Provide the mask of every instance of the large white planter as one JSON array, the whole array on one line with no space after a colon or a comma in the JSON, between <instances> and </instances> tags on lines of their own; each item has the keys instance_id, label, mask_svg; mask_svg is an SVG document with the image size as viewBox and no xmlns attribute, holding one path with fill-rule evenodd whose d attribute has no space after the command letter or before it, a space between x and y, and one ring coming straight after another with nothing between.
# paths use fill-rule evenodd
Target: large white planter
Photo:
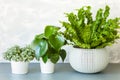
<instances>
[{"instance_id":1,"label":"large white planter","mask_svg":"<svg viewBox=\"0 0 120 80\"><path fill-rule=\"evenodd\" d=\"M42 59L41 57L40 59L40 66L41 72L46 74L53 73L54 72L54 68L55 64L50 61L50 60L49 58L45 64Z\"/></svg>"},{"instance_id":2,"label":"large white planter","mask_svg":"<svg viewBox=\"0 0 120 80\"><path fill-rule=\"evenodd\" d=\"M29 62L19 62L11 61L11 65L12 73L17 74L26 74L28 71L28 66Z\"/></svg>"},{"instance_id":3,"label":"large white planter","mask_svg":"<svg viewBox=\"0 0 120 80\"><path fill-rule=\"evenodd\" d=\"M86 73L94 73L102 71L104 69L105 69L109 62L109 54L106 50L105 48L101 49L87 49L73 48L70 52L69 56L69 60L70 64L72 67L74 69L79 72Z\"/></svg>"}]
</instances>

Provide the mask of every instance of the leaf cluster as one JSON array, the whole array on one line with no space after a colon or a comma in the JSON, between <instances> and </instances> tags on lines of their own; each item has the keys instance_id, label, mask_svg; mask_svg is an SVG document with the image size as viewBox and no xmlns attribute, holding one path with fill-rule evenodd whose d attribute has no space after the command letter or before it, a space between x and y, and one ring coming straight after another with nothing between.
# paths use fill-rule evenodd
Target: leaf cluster
<instances>
[{"instance_id":1,"label":"leaf cluster","mask_svg":"<svg viewBox=\"0 0 120 80\"><path fill-rule=\"evenodd\" d=\"M115 41L116 39L120 38L120 34L119 34L118 30L120 27L120 18L108 19L110 8L111 7L107 6L106 5L105 10L104 10L100 8L97 12L96 16L94 20L93 19L91 11L91 7L89 6L85 6L77 10L77 14L73 13L74 12L68 13L66 13L66 17L68 18L68 22L62 21L64 22L61 22L63 26L66 30L63 33L63 34L66 39L71 41L72 43L73 41L73 45L80 48L92 49L99 48L103 48L107 46L112 45Z\"/></svg>"},{"instance_id":2,"label":"leaf cluster","mask_svg":"<svg viewBox=\"0 0 120 80\"><path fill-rule=\"evenodd\" d=\"M4 59L11 61L12 60L13 61L17 61L15 62L21 61L28 62L34 59L35 55L35 51L29 46L28 46L21 48L19 47L21 46L16 45L12 47L7 50L4 54Z\"/></svg>"},{"instance_id":3,"label":"leaf cluster","mask_svg":"<svg viewBox=\"0 0 120 80\"><path fill-rule=\"evenodd\" d=\"M60 28L55 26L49 25L45 27L44 33L36 35L32 43L32 45L36 52L35 55L37 60L40 60L41 57L45 64L49 58L50 59L52 63L57 63L57 62L61 56L63 62L66 56L66 51L63 49L60 48L65 44L65 40L63 36L59 31Z\"/></svg>"}]
</instances>

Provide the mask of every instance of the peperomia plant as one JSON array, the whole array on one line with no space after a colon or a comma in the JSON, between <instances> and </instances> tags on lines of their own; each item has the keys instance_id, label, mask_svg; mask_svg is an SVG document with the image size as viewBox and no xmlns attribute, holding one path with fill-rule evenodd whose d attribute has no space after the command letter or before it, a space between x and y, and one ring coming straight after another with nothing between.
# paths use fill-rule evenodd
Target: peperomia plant
<instances>
[{"instance_id":1,"label":"peperomia plant","mask_svg":"<svg viewBox=\"0 0 120 80\"><path fill-rule=\"evenodd\" d=\"M28 62L34 59L35 53L35 51L29 46L25 46L27 47L20 48L20 46L16 45L12 47L7 50L4 54L4 59L11 61L15 61L18 62L19 61Z\"/></svg>"},{"instance_id":2,"label":"peperomia plant","mask_svg":"<svg viewBox=\"0 0 120 80\"><path fill-rule=\"evenodd\" d=\"M108 19L107 19L109 15L109 11L110 9L108 5L107 7L106 5L105 10L104 10L100 8L97 12L96 17L97 18L93 19L91 11L91 7L89 6L85 6L77 10L78 11L77 14L73 13L74 12L68 13L66 13L68 20L68 22L61 22L63 26L66 30L63 32L64 36L67 40L70 40L73 44L75 46L81 48L91 49L98 48L105 48L103 47L108 46L114 43L116 38L117 39L120 38L120 34L118 32L118 28L120 28L120 18Z\"/></svg>"},{"instance_id":3,"label":"peperomia plant","mask_svg":"<svg viewBox=\"0 0 120 80\"><path fill-rule=\"evenodd\" d=\"M60 28L58 27L53 26L49 25L45 27L44 33L40 34L35 36L35 38L32 43L32 45L36 52L36 58L38 61L41 57L45 64L49 58L50 59L52 63L57 63L57 62L61 56L63 62L66 56L66 51L63 49L60 48L65 44L65 40L64 38L59 31Z\"/></svg>"}]
</instances>

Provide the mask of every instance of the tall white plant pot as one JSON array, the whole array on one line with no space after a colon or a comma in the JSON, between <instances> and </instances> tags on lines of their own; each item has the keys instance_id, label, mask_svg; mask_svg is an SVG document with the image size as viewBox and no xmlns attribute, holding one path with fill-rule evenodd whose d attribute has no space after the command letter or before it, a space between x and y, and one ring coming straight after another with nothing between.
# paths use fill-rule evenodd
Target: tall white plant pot
<instances>
[{"instance_id":1,"label":"tall white plant pot","mask_svg":"<svg viewBox=\"0 0 120 80\"><path fill-rule=\"evenodd\" d=\"M99 72L105 69L109 62L109 54L106 50L105 48L101 49L84 49L76 48L72 48L71 52L70 50L69 58L70 66L71 64L72 68L79 72L86 73L94 73Z\"/></svg>"},{"instance_id":2,"label":"tall white plant pot","mask_svg":"<svg viewBox=\"0 0 120 80\"><path fill-rule=\"evenodd\" d=\"M19 62L11 61L11 65L12 73L17 74L26 74L28 71L28 66L29 62Z\"/></svg>"},{"instance_id":3,"label":"tall white plant pot","mask_svg":"<svg viewBox=\"0 0 120 80\"><path fill-rule=\"evenodd\" d=\"M41 57L40 62L40 66L41 72L46 74L53 73L54 72L54 68L55 64L50 61L50 60L49 58L45 64L42 59Z\"/></svg>"}]
</instances>

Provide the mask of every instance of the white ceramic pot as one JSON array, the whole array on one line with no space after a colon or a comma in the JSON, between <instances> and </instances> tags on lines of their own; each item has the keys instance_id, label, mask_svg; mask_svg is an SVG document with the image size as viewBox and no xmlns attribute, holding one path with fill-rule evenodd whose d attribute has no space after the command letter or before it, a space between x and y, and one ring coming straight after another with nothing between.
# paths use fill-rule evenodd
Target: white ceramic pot
<instances>
[{"instance_id":1,"label":"white ceramic pot","mask_svg":"<svg viewBox=\"0 0 120 80\"><path fill-rule=\"evenodd\" d=\"M12 73L17 74L26 74L28 71L28 66L29 62L19 62L11 61L11 65Z\"/></svg>"},{"instance_id":2,"label":"white ceramic pot","mask_svg":"<svg viewBox=\"0 0 120 80\"><path fill-rule=\"evenodd\" d=\"M71 52L70 50L69 58L70 66L71 64L72 68L79 72L86 73L94 73L102 71L104 69L105 69L109 62L109 54L106 50L106 48L100 49L84 49L76 48L72 48Z\"/></svg>"},{"instance_id":3,"label":"white ceramic pot","mask_svg":"<svg viewBox=\"0 0 120 80\"><path fill-rule=\"evenodd\" d=\"M54 72L54 68L55 64L50 61L50 60L49 58L45 64L42 59L41 57L40 60L40 68L42 73L47 73L45 74L53 73Z\"/></svg>"}]
</instances>

